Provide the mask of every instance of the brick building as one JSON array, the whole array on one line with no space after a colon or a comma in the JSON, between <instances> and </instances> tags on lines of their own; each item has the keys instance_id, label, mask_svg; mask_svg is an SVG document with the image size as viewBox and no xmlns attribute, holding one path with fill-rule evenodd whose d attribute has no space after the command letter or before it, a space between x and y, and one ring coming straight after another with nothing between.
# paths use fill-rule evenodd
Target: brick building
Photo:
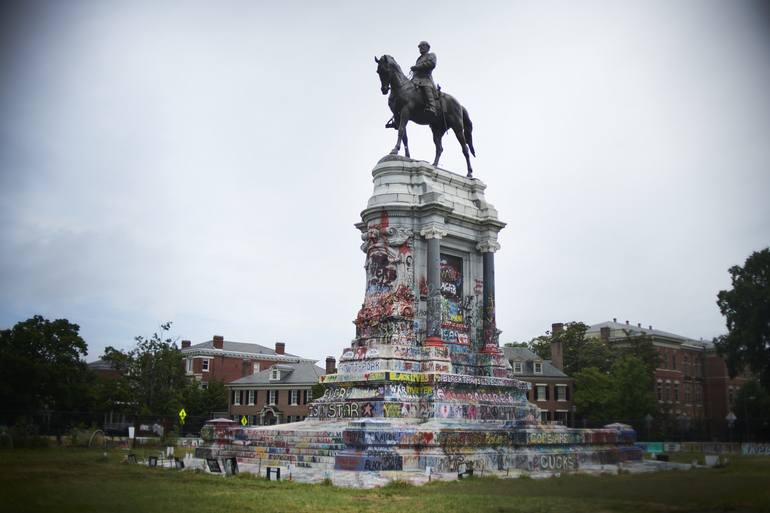
<instances>
[{"instance_id":1,"label":"brick building","mask_svg":"<svg viewBox=\"0 0 770 513\"><path fill-rule=\"evenodd\" d=\"M210 381L218 380L227 383L259 372L273 365L278 364L313 363L317 360L306 359L285 352L285 343L276 341L274 350L258 344L227 341L222 336L214 335L212 339L192 346L189 340L183 340L181 350L185 359L185 366L187 374L195 377L201 384L205 388Z\"/></svg>"},{"instance_id":2,"label":"brick building","mask_svg":"<svg viewBox=\"0 0 770 513\"><path fill-rule=\"evenodd\" d=\"M248 425L268 425L300 421L307 417L309 410L308 406L312 399L312 388L318 384L321 375L335 372L335 358L329 357L326 361L326 370L309 362L275 364L266 369L231 382L227 384L229 403L228 412L233 419L239 421L245 416Z\"/></svg>"},{"instance_id":3,"label":"brick building","mask_svg":"<svg viewBox=\"0 0 770 513\"><path fill-rule=\"evenodd\" d=\"M535 353L524 347L503 347L505 357L511 365L511 372L513 378L528 382L532 385L528 393L528 400L538 406L541 410L541 420L557 422L566 425L574 423L572 411L572 396L573 380L562 371L563 364L561 349L552 344L552 360L544 360Z\"/></svg>"},{"instance_id":4,"label":"brick building","mask_svg":"<svg viewBox=\"0 0 770 513\"><path fill-rule=\"evenodd\" d=\"M659 356L659 365L655 373L655 392L659 403L663 409L674 415L697 419L710 419L721 421L732 409L734 396L747 379L739 375L734 379L729 378L724 359L717 355L713 345L710 341L697 340L656 329L649 325L645 327L639 323L635 325L628 322L620 323L615 319L590 326L586 333L586 337L599 337L612 344L619 344L629 343L631 338L644 335L650 338Z\"/></svg>"}]
</instances>

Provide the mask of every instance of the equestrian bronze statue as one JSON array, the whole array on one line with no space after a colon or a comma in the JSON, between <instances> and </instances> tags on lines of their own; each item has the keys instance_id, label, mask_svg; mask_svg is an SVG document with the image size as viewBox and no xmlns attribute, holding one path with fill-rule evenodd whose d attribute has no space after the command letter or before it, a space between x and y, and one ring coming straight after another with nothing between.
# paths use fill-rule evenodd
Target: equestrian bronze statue
<instances>
[{"instance_id":1,"label":"equestrian bronze statue","mask_svg":"<svg viewBox=\"0 0 770 513\"><path fill-rule=\"evenodd\" d=\"M433 83L432 72L436 64L435 54L429 53L429 44L423 41L419 44L420 56L412 67L413 79L409 79L392 56L386 55L375 59L378 74L380 78L382 95L390 92L388 103L394 118L385 126L395 128L399 131L396 145L390 153L394 155L398 154L403 141L405 157L410 157L406 127L409 120L421 125L430 125L436 150L433 166L437 166L443 150L442 139L444 133L450 129L454 132L461 146L467 165L467 176L472 178L472 168L469 153L475 155L472 139L472 124L467 111L455 98L437 89Z\"/></svg>"}]
</instances>

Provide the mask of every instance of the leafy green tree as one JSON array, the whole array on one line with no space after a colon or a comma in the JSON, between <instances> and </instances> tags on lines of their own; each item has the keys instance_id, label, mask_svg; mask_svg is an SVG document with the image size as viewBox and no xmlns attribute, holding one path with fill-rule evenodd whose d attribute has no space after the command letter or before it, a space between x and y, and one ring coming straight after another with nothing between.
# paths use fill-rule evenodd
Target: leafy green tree
<instances>
[{"instance_id":1,"label":"leafy green tree","mask_svg":"<svg viewBox=\"0 0 770 513\"><path fill-rule=\"evenodd\" d=\"M743 267L735 265L729 269L732 282L732 289L719 291L717 303L721 312L725 316L728 333L714 340L719 354L725 358L731 376L734 377L745 369L749 369L755 374L766 391L770 391L770 247L749 255Z\"/></svg>"},{"instance_id":2,"label":"leafy green tree","mask_svg":"<svg viewBox=\"0 0 770 513\"><path fill-rule=\"evenodd\" d=\"M612 380L608 374L594 367L588 367L574 374L575 386L573 401L578 415L585 418L593 423L607 422L611 417L611 408L613 400L613 385Z\"/></svg>"},{"instance_id":3,"label":"leafy green tree","mask_svg":"<svg viewBox=\"0 0 770 513\"><path fill-rule=\"evenodd\" d=\"M632 355L623 355L613 363L610 373L610 378L612 385L611 403L608 408L615 420L635 421L643 418L649 414L655 416L658 411L658 405L653 387L653 374L642 359Z\"/></svg>"},{"instance_id":4,"label":"leafy green tree","mask_svg":"<svg viewBox=\"0 0 770 513\"><path fill-rule=\"evenodd\" d=\"M761 440L767 440L770 436L770 395L757 380L750 380L741 387L735 397L734 412L738 419L739 426L738 431L743 432L747 431L753 435L752 439Z\"/></svg>"},{"instance_id":5,"label":"leafy green tree","mask_svg":"<svg viewBox=\"0 0 770 513\"><path fill-rule=\"evenodd\" d=\"M71 323L66 319L47 320L39 314L29 319L18 323L10 329L0 331L0 406L9 420L22 415L33 413L43 408L67 411L88 409L91 399L91 387L93 376L82 359L87 353L87 344L79 334L79 325Z\"/></svg>"},{"instance_id":6,"label":"leafy green tree","mask_svg":"<svg viewBox=\"0 0 770 513\"><path fill-rule=\"evenodd\" d=\"M219 412L226 411L228 407L227 390L223 381L214 380L208 382L207 388L202 388L196 380L189 380L182 394L182 400L186 413L191 416L207 416L212 412Z\"/></svg>"},{"instance_id":7,"label":"leafy green tree","mask_svg":"<svg viewBox=\"0 0 770 513\"><path fill-rule=\"evenodd\" d=\"M160 330L149 337L135 337L136 346L129 351L123 351L110 347L105 348L104 360L112 362L117 370L121 372L120 384L116 385L130 397L127 402L128 412L143 415L152 415L175 416L181 408L184 395L191 382L185 373L182 354L175 341L170 335L171 322L160 325Z\"/></svg>"}]
</instances>

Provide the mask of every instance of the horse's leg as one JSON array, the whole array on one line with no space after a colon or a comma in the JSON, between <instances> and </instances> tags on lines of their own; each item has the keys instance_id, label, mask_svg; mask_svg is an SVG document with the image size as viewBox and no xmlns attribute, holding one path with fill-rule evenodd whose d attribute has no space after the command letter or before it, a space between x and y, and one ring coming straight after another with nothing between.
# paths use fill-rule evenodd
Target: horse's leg
<instances>
[{"instance_id":1,"label":"horse's leg","mask_svg":"<svg viewBox=\"0 0 770 513\"><path fill-rule=\"evenodd\" d=\"M440 156L443 152L442 141L444 130L445 129L432 126L431 127L433 135L433 140L435 147L435 158L433 163L433 167L438 166Z\"/></svg>"},{"instance_id":2,"label":"horse's leg","mask_svg":"<svg viewBox=\"0 0 770 513\"><path fill-rule=\"evenodd\" d=\"M390 153L392 155L397 155L400 150L401 143L403 139L406 148L406 126L408 122L409 118L409 113L406 107L401 111L400 118L401 122L398 129L398 136L396 145ZM406 151L406 156L409 157L408 148Z\"/></svg>"},{"instance_id":3,"label":"horse's leg","mask_svg":"<svg viewBox=\"0 0 770 513\"><path fill-rule=\"evenodd\" d=\"M404 148L405 153L405 157L410 158L410 154L408 146L408 139L406 130L404 129L403 135L402 137Z\"/></svg>"},{"instance_id":4,"label":"horse's leg","mask_svg":"<svg viewBox=\"0 0 770 513\"><path fill-rule=\"evenodd\" d=\"M468 147L464 135L462 126L454 125L452 128L461 146L463 154L465 158L467 166L467 177L472 177L472 169L470 161L470 157Z\"/></svg>"}]
</instances>

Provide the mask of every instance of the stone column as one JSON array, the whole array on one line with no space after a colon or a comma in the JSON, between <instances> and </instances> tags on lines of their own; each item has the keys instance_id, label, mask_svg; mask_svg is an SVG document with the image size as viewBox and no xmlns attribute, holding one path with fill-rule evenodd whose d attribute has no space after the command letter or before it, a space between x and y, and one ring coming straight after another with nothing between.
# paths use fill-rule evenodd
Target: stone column
<instances>
[{"instance_id":1,"label":"stone column","mask_svg":"<svg viewBox=\"0 0 770 513\"><path fill-rule=\"evenodd\" d=\"M482 352L497 352L499 349L497 337L496 319L495 312L495 289L494 266L494 252L500 249L500 244L493 240L488 240L477 243L477 249L482 253L483 261L483 344Z\"/></svg>"},{"instance_id":2,"label":"stone column","mask_svg":"<svg viewBox=\"0 0 770 513\"><path fill-rule=\"evenodd\" d=\"M435 226L431 226L421 230L420 234L427 240L427 280L428 290L427 305L426 328L426 337L424 345L429 346L443 346L444 344L441 338L441 288L440 265L440 242L443 237L447 235L446 231L440 229Z\"/></svg>"}]
</instances>

